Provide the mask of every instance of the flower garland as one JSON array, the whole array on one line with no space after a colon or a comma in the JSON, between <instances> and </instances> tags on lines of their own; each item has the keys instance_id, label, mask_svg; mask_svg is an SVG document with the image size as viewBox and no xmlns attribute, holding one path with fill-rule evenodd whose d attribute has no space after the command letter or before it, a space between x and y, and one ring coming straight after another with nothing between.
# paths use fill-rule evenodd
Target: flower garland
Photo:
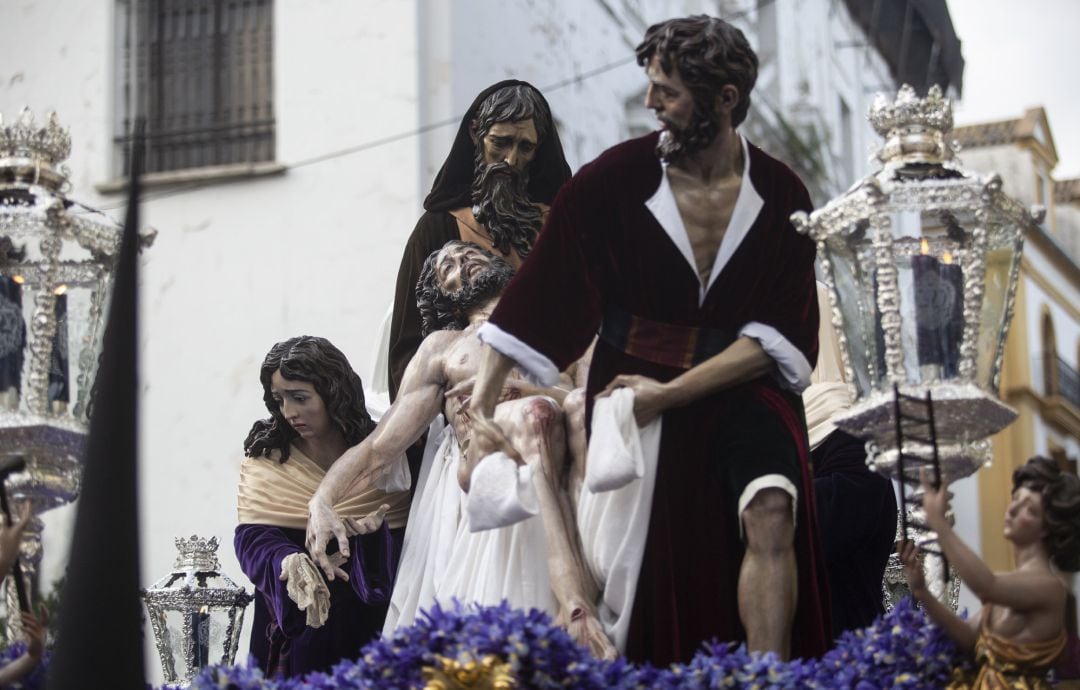
<instances>
[{"instance_id":1,"label":"flower garland","mask_svg":"<svg viewBox=\"0 0 1080 690\"><path fill-rule=\"evenodd\" d=\"M46 684L46 673L51 656L51 652L46 649L40 662L30 673L17 683L6 686L12 688L24 690L45 690ZM16 641L0 649L0 669L21 657L26 651L27 647L24 641Z\"/></svg>"},{"instance_id":2,"label":"flower garland","mask_svg":"<svg viewBox=\"0 0 1080 690\"><path fill-rule=\"evenodd\" d=\"M259 670L245 666L204 668L190 687L194 690L384 690L425 687L424 670L438 667L441 659L478 662L491 654L507 665L521 688L599 689L604 688L674 690L705 688L785 689L805 688L867 690L882 688L938 689L947 684L954 668L964 663L962 655L940 629L907 599L867 628L841 635L834 648L819 659L780 660L773 654L748 653L744 645L710 642L688 663L658 669L648 665L633 665L624 660L602 661L593 658L542 612L517 610L508 606L433 608L411 627L400 629L391 638L373 641L362 649L359 660L341 662L328 673L313 673L298 679L265 679Z\"/></svg>"}]
</instances>

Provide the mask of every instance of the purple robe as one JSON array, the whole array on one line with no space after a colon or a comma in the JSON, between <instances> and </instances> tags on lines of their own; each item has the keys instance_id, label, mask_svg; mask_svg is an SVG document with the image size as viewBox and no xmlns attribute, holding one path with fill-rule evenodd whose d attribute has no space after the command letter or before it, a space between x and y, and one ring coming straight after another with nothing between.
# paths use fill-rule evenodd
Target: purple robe
<instances>
[{"instance_id":1,"label":"purple robe","mask_svg":"<svg viewBox=\"0 0 1080 690\"><path fill-rule=\"evenodd\" d=\"M356 659L361 647L382 632L405 529L392 530L384 523L377 532L350 538L351 557L344 567L350 578L348 583L338 580L327 583L330 591L330 611L326 623L318 629L306 627L305 615L287 595L287 583L280 581L282 559L291 554L304 552L304 530L254 524L240 524L235 530L234 547L242 569L257 589L250 652L267 675L297 676L313 671L325 671L342 659Z\"/></svg>"},{"instance_id":2,"label":"purple robe","mask_svg":"<svg viewBox=\"0 0 1080 690\"><path fill-rule=\"evenodd\" d=\"M765 327L801 362L807 378L817 355L818 314L814 280L814 244L796 233L789 220L790 213L812 207L806 189L790 169L753 146L746 145L748 167L728 232L731 238L707 288L702 286L685 243L658 221L656 202L664 180L654 134L617 145L586 166L561 189L532 252L506 290L480 337L541 379L570 365L584 352L606 319L628 314L687 333L695 329L737 337L749 323ZM796 556L798 563L798 601L792 635L792 653L797 656L821 655L829 646L828 595L818 539L801 398L769 375L709 395L689 405L665 411L651 516L630 627L627 657L659 664L689 660L706 639L737 640L746 637L738 617L737 582L744 546L739 533L737 494L733 496L732 458L752 470L756 458L781 458L793 468L797 493ZM639 374L667 382L687 369L638 357L600 338L593 355L587 388L588 402L618 374ZM665 346L663 328L649 336L635 330L625 336L640 353ZM760 200L760 206L742 203L743 192Z\"/></svg>"}]
</instances>

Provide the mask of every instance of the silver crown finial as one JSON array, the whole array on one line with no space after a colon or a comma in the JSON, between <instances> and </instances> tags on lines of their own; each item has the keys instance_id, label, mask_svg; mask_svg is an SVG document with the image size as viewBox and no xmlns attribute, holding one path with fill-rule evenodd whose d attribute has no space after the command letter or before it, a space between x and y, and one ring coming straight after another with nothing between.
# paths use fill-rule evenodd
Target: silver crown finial
<instances>
[{"instance_id":1,"label":"silver crown finial","mask_svg":"<svg viewBox=\"0 0 1080 690\"><path fill-rule=\"evenodd\" d=\"M221 568L216 554L219 544L217 537L206 539L193 535L189 538L175 538L175 544L178 551L178 555L174 568L178 570L192 570L198 572L216 571Z\"/></svg>"},{"instance_id":2,"label":"silver crown finial","mask_svg":"<svg viewBox=\"0 0 1080 690\"><path fill-rule=\"evenodd\" d=\"M25 106L12 124L6 124L0 113L0 180L44 185L58 189L66 183L68 171L61 165L71 153L71 139L69 130L61 126L55 112L49 114L43 126L37 126L33 112Z\"/></svg>"},{"instance_id":3,"label":"silver crown finial","mask_svg":"<svg viewBox=\"0 0 1080 690\"><path fill-rule=\"evenodd\" d=\"M894 101L881 93L877 94L870 109L869 120L876 132L884 138L885 142L877 154L878 159L888 166L901 166L909 163L939 165L954 158L954 151L945 137L953 127L952 99L944 98L941 88L937 85L931 86L925 98L919 98L911 86L906 84L901 87Z\"/></svg>"}]
</instances>

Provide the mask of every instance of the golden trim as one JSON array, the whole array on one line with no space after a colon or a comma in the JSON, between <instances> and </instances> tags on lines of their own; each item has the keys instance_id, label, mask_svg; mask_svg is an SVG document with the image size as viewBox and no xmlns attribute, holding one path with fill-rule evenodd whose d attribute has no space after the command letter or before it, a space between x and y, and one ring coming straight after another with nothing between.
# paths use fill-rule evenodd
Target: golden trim
<instances>
[{"instance_id":1,"label":"golden trim","mask_svg":"<svg viewBox=\"0 0 1080 690\"><path fill-rule=\"evenodd\" d=\"M519 686L509 663L504 663L495 655L487 655L479 662L472 658L456 659L436 655L437 667L424 666L422 670L422 676L425 683L424 690L512 690Z\"/></svg>"}]
</instances>

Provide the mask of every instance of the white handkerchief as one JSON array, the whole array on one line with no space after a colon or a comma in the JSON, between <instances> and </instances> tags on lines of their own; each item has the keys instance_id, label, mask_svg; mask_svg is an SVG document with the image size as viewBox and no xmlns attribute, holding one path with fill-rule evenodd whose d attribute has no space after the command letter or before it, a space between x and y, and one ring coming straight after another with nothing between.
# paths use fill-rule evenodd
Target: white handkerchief
<instances>
[{"instance_id":1,"label":"white handkerchief","mask_svg":"<svg viewBox=\"0 0 1080 690\"><path fill-rule=\"evenodd\" d=\"M634 394L631 388L618 388L609 396L597 399L594 404L592 420L592 436L589 444L586 468L586 483L591 492L598 493L618 489L643 476L645 471L639 430L634 415Z\"/></svg>"},{"instance_id":2,"label":"white handkerchief","mask_svg":"<svg viewBox=\"0 0 1080 690\"><path fill-rule=\"evenodd\" d=\"M473 471L466 501L466 509L471 533L508 526L538 514L539 510L537 496L532 482L533 474L532 468L527 465L519 466L503 452L497 452L482 459Z\"/></svg>"}]
</instances>

